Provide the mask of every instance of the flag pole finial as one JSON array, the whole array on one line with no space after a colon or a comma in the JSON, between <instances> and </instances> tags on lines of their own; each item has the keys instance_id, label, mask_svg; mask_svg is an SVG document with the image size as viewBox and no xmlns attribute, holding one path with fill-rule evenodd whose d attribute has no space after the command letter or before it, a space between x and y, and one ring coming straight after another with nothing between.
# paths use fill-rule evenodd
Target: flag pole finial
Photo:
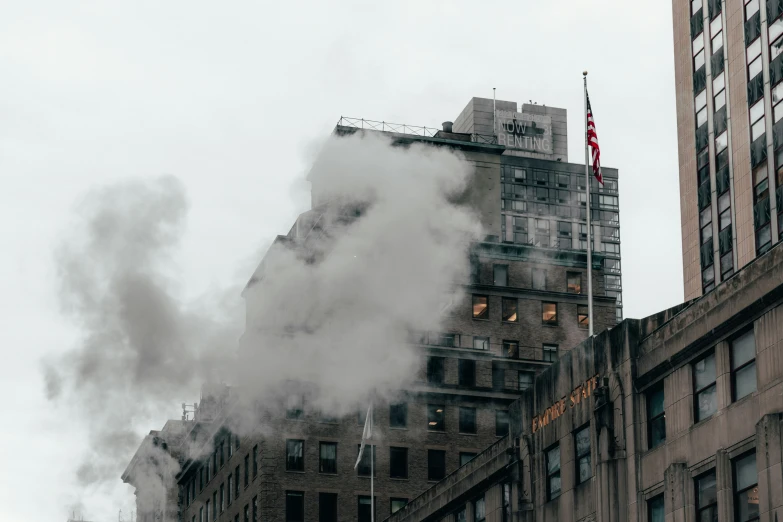
<instances>
[{"instance_id":1,"label":"flag pole finial","mask_svg":"<svg viewBox=\"0 0 783 522\"><path fill-rule=\"evenodd\" d=\"M583 72L583 76L587 76L588 72L589 71L585 70Z\"/></svg>"}]
</instances>

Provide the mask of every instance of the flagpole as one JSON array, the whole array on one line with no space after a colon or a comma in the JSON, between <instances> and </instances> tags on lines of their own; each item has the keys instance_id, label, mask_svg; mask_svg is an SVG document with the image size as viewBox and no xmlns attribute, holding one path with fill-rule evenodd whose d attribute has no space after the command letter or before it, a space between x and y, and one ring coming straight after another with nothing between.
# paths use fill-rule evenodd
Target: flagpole
<instances>
[{"instance_id":1,"label":"flagpole","mask_svg":"<svg viewBox=\"0 0 783 522\"><path fill-rule=\"evenodd\" d=\"M371 469L371 522L374 522L374 462L375 450L373 437L372 437L374 425L374 410L371 406L370 411L370 439Z\"/></svg>"},{"instance_id":2,"label":"flagpole","mask_svg":"<svg viewBox=\"0 0 783 522\"><path fill-rule=\"evenodd\" d=\"M587 71L583 71L584 95L584 108L585 130L585 171L586 193L586 211L587 233L587 275L588 297L588 315L589 335L593 337L593 310L592 287L592 239L591 228L590 205L590 185L589 164L588 141L588 121L587 94L586 81Z\"/></svg>"}]
</instances>

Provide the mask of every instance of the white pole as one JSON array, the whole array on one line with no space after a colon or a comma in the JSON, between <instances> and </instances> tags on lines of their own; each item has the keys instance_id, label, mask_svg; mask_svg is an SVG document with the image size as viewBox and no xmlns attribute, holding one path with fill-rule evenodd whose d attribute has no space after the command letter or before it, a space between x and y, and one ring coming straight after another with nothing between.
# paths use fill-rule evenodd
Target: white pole
<instances>
[{"instance_id":1,"label":"white pole","mask_svg":"<svg viewBox=\"0 0 783 522\"><path fill-rule=\"evenodd\" d=\"M370 437L371 469L371 522L374 522L374 460L375 452L373 435L374 423L374 412L373 408L370 408Z\"/></svg>"},{"instance_id":2,"label":"white pole","mask_svg":"<svg viewBox=\"0 0 783 522\"><path fill-rule=\"evenodd\" d=\"M586 211L587 233L587 275L588 297L588 311L589 335L593 337L593 311L592 288L592 240L590 210L590 183L588 146L587 95L586 81L587 71L583 71L584 89L584 107L585 129L585 170L586 192Z\"/></svg>"},{"instance_id":3,"label":"white pole","mask_svg":"<svg viewBox=\"0 0 783 522\"><path fill-rule=\"evenodd\" d=\"M493 134L497 134L496 125L496 88L493 88Z\"/></svg>"}]
</instances>

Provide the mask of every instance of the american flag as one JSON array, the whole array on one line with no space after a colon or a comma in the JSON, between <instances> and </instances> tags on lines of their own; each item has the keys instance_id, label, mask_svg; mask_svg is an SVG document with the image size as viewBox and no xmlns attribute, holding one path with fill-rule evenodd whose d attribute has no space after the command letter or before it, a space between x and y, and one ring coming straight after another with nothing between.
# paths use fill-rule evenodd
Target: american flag
<instances>
[{"instance_id":1,"label":"american flag","mask_svg":"<svg viewBox=\"0 0 783 522\"><path fill-rule=\"evenodd\" d=\"M589 99L589 95L586 94L587 100L587 140L592 152L592 161L593 173L598 182L603 186L603 182L600 165L600 148L598 143L594 120Z\"/></svg>"}]
</instances>

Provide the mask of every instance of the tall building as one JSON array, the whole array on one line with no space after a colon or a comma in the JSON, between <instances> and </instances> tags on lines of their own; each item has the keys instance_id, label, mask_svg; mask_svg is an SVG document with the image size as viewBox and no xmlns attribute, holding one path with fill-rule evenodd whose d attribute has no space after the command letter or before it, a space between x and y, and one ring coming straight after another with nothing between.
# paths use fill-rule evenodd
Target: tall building
<instances>
[{"instance_id":1,"label":"tall building","mask_svg":"<svg viewBox=\"0 0 783 522\"><path fill-rule=\"evenodd\" d=\"M420 356L420 371L412 385L392 399L375 402L375 423L380 439L375 447L376 513L381 520L508 434L508 406L529 389L536 375L588 336L585 172L583 164L567 164L565 110L541 106L498 101L494 113L491 100L473 98L454 124L446 122L440 130L342 118L334 131L337 139L357 133L381 133L395 146L415 144L458 150L471 174L459 201L473 210L487 234L467 251L471 267L469 280L454 282L463 289L464 300L452 305L438 331L411 331L409 340ZM218 390L204 396L221 407L200 409L188 432L189 452L176 479L180 520L190 522L279 520L294 521L369 520L370 470L366 459L354 470L364 420L362 411L338 419L312 408L307 383L291 383L278 405L268 400L254 412L265 429L244 430L233 423L237 409L248 405L237 399L242 390ZM617 169L604 168L605 187L592 189L594 328L597 333L615 325L622 315ZM334 203L315 176L312 180L312 209L299 216L289 233L276 239L266 256L284 248L317 264L329 253L322 245L338 229L362 219L362 208ZM253 310L267 280L274 277L263 259L243 292L248 312L247 331L254 329Z\"/></svg>"},{"instance_id":2,"label":"tall building","mask_svg":"<svg viewBox=\"0 0 783 522\"><path fill-rule=\"evenodd\" d=\"M674 39L684 283L686 300L703 295L778 242L783 231L783 108L783 5L776 1L742 0L673 0Z\"/></svg>"}]
</instances>

